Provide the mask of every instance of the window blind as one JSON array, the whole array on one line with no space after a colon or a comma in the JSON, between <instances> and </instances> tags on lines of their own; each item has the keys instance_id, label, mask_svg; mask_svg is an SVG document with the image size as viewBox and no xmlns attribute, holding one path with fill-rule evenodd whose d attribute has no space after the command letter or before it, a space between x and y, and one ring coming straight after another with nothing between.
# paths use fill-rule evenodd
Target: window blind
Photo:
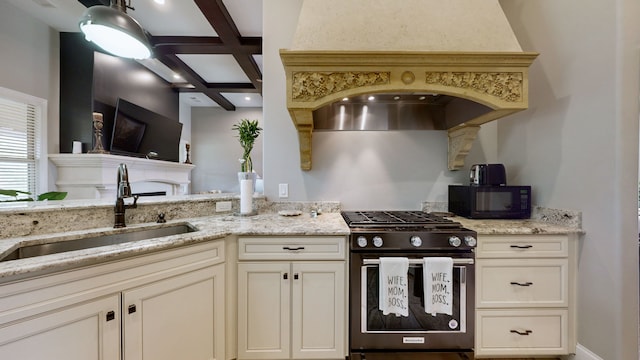
<instances>
[{"instance_id":1,"label":"window blind","mask_svg":"<svg viewBox=\"0 0 640 360\"><path fill-rule=\"evenodd\" d=\"M0 97L0 189L9 190L17 190L29 192L35 195L37 180L36 162L40 157L39 148L40 135L38 132L40 128L39 109L36 105L12 100Z\"/></svg>"}]
</instances>

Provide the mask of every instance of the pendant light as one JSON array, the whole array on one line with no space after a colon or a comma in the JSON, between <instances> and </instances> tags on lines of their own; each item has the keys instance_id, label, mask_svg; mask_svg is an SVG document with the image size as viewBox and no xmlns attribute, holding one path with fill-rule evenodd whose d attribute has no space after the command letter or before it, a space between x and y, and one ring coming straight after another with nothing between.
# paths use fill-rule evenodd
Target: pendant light
<instances>
[{"instance_id":1,"label":"pendant light","mask_svg":"<svg viewBox=\"0 0 640 360\"><path fill-rule=\"evenodd\" d=\"M140 24L134 19L126 14L126 7L125 0L111 0L111 6L106 6L100 5L89 7L82 16L79 23L80 30L84 33L87 40L94 43L104 50L116 56L137 59L143 59L151 57L151 47L144 30Z\"/></svg>"}]
</instances>

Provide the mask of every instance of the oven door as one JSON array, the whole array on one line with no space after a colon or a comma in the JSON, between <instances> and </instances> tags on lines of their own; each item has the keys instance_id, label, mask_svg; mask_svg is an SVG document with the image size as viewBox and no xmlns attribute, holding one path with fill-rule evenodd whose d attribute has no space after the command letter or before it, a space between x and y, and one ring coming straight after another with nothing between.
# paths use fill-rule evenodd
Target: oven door
<instances>
[{"instance_id":1,"label":"oven door","mask_svg":"<svg viewBox=\"0 0 640 360\"><path fill-rule=\"evenodd\" d=\"M350 288L350 344L352 351L357 351L378 349L383 350L421 350L436 349L445 350L472 349L474 344L474 263L473 253L453 254L444 253L432 254L413 254L409 256L410 262L408 277L409 317L399 317L393 314L385 315L378 309L379 277L379 256L404 256L406 255L390 254L351 253ZM439 314L433 315L425 312L424 301L422 258L428 256L442 256L454 258L453 279L453 315Z\"/></svg>"}]
</instances>

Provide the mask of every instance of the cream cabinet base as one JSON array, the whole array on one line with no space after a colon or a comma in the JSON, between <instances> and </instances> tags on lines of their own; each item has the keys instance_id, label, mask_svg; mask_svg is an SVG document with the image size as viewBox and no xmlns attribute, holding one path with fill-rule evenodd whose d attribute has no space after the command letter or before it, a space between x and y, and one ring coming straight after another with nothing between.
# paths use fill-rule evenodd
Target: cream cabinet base
<instances>
[{"instance_id":1,"label":"cream cabinet base","mask_svg":"<svg viewBox=\"0 0 640 360\"><path fill-rule=\"evenodd\" d=\"M536 310L478 310L476 314L477 324L475 356L479 357L502 356L512 356L516 354L524 356L536 356L568 354L568 344L566 336L568 324L568 311L550 309Z\"/></svg>"}]
</instances>

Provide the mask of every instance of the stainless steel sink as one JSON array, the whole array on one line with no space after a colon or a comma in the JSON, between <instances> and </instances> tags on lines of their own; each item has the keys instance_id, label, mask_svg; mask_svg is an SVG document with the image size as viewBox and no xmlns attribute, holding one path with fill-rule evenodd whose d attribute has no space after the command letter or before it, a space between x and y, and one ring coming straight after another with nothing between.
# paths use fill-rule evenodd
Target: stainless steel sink
<instances>
[{"instance_id":1,"label":"stainless steel sink","mask_svg":"<svg viewBox=\"0 0 640 360\"><path fill-rule=\"evenodd\" d=\"M114 234L83 238L79 239L34 245L26 245L18 248L0 259L0 262L27 258L70 251L79 250L103 246L156 238L192 232L197 231L197 229L188 224L180 224L163 227L148 229L137 229L129 231L121 232Z\"/></svg>"}]
</instances>

